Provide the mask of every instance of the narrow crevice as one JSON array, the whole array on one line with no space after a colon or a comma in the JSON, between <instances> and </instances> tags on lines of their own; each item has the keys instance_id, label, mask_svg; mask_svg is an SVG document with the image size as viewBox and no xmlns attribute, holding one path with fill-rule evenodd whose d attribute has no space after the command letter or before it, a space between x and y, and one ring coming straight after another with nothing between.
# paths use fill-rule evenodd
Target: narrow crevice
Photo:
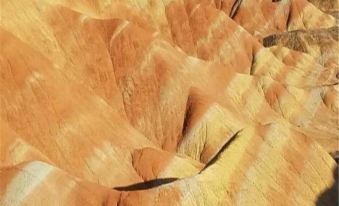
<instances>
[{"instance_id":1,"label":"narrow crevice","mask_svg":"<svg viewBox=\"0 0 339 206\"><path fill-rule=\"evenodd\" d=\"M289 12L286 23L286 29L287 31L290 24L292 15L290 10Z\"/></svg>"},{"instance_id":2,"label":"narrow crevice","mask_svg":"<svg viewBox=\"0 0 339 206\"><path fill-rule=\"evenodd\" d=\"M181 143L182 143L183 139L187 133L189 129L190 124L193 112L193 108L192 104L193 100L192 99L192 95L190 94L187 99L185 112L184 114L184 118L182 127L181 136L179 140L178 139L177 148L178 148Z\"/></svg>"},{"instance_id":3,"label":"narrow crevice","mask_svg":"<svg viewBox=\"0 0 339 206\"><path fill-rule=\"evenodd\" d=\"M252 53L252 57L250 71L250 75L253 75L255 71L255 55L253 51Z\"/></svg>"},{"instance_id":4,"label":"narrow crevice","mask_svg":"<svg viewBox=\"0 0 339 206\"><path fill-rule=\"evenodd\" d=\"M179 179L180 178L158 178L160 179L155 179L143 182L141 182L125 186L114 187L113 189L120 191L128 191L145 190L150 189L163 185L171 183Z\"/></svg>"},{"instance_id":5,"label":"narrow crevice","mask_svg":"<svg viewBox=\"0 0 339 206\"><path fill-rule=\"evenodd\" d=\"M227 141L221 148L213 157L205 166L199 173L199 174L203 172L206 169L215 163L220 157L220 156L228 147L238 136L238 134L243 130L240 130L237 132L228 140Z\"/></svg>"},{"instance_id":6,"label":"narrow crevice","mask_svg":"<svg viewBox=\"0 0 339 206\"><path fill-rule=\"evenodd\" d=\"M184 119L182 130L182 135L184 136L187 132L189 128L189 125L191 118L193 110L192 105L192 98L190 94L187 100Z\"/></svg>"},{"instance_id":7,"label":"narrow crevice","mask_svg":"<svg viewBox=\"0 0 339 206\"><path fill-rule=\"evenodd\" d=\"M229 16L233 19L236 15L237 14L239 9L242 2L242 0L236 0L236 1L233 5Z\"/></svg>"}]
</instances>

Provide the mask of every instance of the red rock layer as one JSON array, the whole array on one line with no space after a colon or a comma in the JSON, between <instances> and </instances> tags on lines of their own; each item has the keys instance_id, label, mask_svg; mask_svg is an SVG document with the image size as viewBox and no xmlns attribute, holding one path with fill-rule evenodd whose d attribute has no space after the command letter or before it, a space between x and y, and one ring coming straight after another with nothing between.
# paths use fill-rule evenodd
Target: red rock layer
<instances>
[{"instance_id":1,"label":"red rock layer","mask_svg":"<svg viewBox=\"0 0 339 206\"><path fill-rule=\"evenodd\" d=\"M280 46L266 48L259 42L265 35L290 30L333 26L334 19L304 0L274 2L268 1L209 1L205 0L143 1L89 1L45 0L41 1L1 1L2 17L0 24L0 105L0 184L0 205L213 205L311 205L316 203L326 205L335 200L335 191L329 190L336 184L333 174L337 165L328 153L335 151L338 142L337 89L336 64L331 60L326 64L321 64L319 52L312 52L316 46L303 53Z\"/></svg>"}]
</instances>

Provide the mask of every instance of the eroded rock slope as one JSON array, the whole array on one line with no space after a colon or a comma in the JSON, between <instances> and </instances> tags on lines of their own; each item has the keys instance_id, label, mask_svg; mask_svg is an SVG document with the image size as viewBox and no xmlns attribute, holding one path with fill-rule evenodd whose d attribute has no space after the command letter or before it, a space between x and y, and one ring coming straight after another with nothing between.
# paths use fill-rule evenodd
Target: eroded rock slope
<instances>
[{"instance_id":1,"label":"eroded rock slope","mask_svg":"<svg viewBox=\"0 0 339 206\"><path fill-rule=\"evenodd\" d=\"M0 205L127 205L333 205L337 202L337 164L331 155L338 151L339 128L338 123L338 31L334 14L338 9L338 1L272 0L160 0L31 0L15 1L5 0L1 3L0 38Z\"/></svg>"}]
</instances>

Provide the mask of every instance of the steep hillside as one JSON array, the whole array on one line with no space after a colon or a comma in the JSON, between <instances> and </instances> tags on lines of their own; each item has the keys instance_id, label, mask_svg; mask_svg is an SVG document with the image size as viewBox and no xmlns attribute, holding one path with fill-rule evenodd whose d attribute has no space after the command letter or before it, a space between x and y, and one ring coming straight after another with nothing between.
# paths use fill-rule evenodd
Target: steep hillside
<instances>
[{"instance_id":1,"label":"steep hillside","mask_svg":"<svg viewBox=\"0 0 339 206\"><path fill-rule=\"evenodd\" d=\"M161 1L149 0L29 0L18 1L2 0L1 4L0 41L0 206L21 205L170 205L337 205L337 165L331 154L338 152L339 135L338 114L338 52L338 29L333 12L337 12L337 1L284 0L280 1L260 0L166 0Z\"/></svg>"}]
</instances>

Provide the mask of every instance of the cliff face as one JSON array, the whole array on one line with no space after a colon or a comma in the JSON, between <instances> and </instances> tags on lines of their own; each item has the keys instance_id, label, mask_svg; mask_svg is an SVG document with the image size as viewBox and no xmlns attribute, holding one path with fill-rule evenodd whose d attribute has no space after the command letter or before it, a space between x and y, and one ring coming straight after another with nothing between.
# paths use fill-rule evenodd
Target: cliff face
<instances>
[{"instance_id":1,"label":"cliff face","mask_svg":"<svg viewBox=\"0 0 339 206\"><path fill-rule=\"evenodd\" d=\"M104 0L34 0L30 1L1 1L0 42L0 195L0 205L216 205L329 205L337 202L337 164L329 154L338 151L339 130L338 123L338 31L335 17L330 15L336 12L338 2L295 0L270 1L234 0L168 0L164 1L146 0Z\"/></svg>"}]
</instances>

